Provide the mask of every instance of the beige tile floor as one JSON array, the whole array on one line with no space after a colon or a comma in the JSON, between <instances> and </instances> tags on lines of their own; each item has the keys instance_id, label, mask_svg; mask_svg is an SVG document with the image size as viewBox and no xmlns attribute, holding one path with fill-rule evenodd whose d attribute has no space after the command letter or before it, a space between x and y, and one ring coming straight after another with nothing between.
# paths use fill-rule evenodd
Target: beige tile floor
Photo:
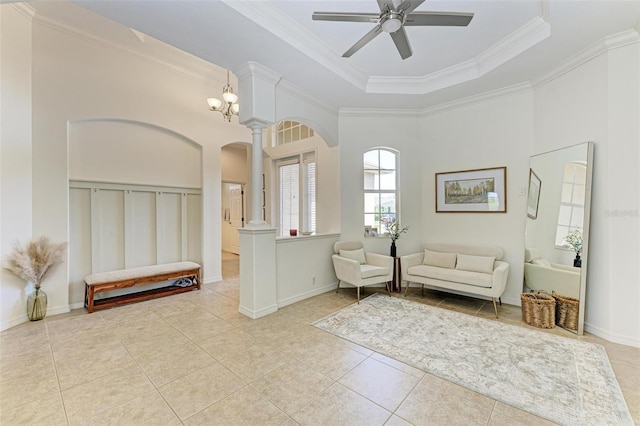
<instances>
[{"instance_id":1,"label":"beige tile floor","mask_svg":"<svg viewBox=\"0 0 640 426\"><path fill-rule=\"evenodd\" d=\"M311 327L310 323L354 302L355 290L332 291L292 305L257 321L238 314L238 257L226 254L223 258L223 282L204 286L202 290L88 314L82 309L68 314L48 317L43 321L23 324L0 333L0 424L5 425L285 425L490 425L551 424L546 421ZM588 335L580 338L605 346L635 422L640 425L640 349L619 345ZM408 294L414 300L494 320L491 303L430 291L423 297L417 288ZM500 321L527 327L520 319L520 307L502 305ZM577 338L563 329L549 331Z\"/></svg>"}]
</instances>

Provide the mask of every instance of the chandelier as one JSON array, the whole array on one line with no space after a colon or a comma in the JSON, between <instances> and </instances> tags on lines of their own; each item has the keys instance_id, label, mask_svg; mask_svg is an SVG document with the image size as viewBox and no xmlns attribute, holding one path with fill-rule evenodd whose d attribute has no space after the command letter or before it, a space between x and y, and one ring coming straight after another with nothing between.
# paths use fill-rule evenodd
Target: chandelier
<instances>
[{"instance_id":1,"label":"chandelier","mask_svg":"<svg viewBox=\"0 0 640 426\"><path fill-rule=\"evenodd\" d=\"M227 84L223 88L222 100L218 98L208 98L207 102L211 111L217 111L223 114L224 119L230 122L232 116L239 114L239 106L237 102L238 96L233 93L233 89L229 83L229 72L227 69Z\"/></svg>"}]
</instances>

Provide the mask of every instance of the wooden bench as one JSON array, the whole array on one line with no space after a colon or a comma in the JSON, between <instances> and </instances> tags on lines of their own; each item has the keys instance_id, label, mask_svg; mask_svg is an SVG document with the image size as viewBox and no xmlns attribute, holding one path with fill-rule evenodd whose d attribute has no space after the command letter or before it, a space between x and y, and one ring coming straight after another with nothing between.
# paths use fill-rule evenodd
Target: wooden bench
<instances>
[{"instance_id":1,"label":"wooden bench","mask_svg":"<svg viewBox=\"0 0 640 426\"><path fill-rule=\"evenodd\" d=\"M199 264L187 261L156 265L120 270L97 273L85 277L85 306L90 314L95 310L102 309L124 304L147 300L174 294L200 289L201 285L201 268ZM95 294L120 289L177 279L187 277L193 278L193 284L185 287L172 285L138 292L94 300Z\"/></svg>"}]
</instances>

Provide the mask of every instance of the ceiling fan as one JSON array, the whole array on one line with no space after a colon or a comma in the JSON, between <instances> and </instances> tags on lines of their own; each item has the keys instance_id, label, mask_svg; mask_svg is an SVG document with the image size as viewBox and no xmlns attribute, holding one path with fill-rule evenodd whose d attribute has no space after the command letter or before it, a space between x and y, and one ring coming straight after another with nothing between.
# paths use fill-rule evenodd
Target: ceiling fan
<instances>
[{"instance_id":1,"label":"ceiling fan","mask_svg":"<svg viewBox=\"0 0 640 426\"><path fill-rule=\"evenodd\" d=\"M357 22L376 23L376 26L344 53L342 57L350 57L383 31L390 34L403 60L411 56L412 52L404 26L467 26L473 17L473 13L443 12L415 12L413 11L426 0L404 0L396 7L392 0L377 0L381 13L355 13L333 12L313 12L312 20Z\"/></svg>"}]
</instances>

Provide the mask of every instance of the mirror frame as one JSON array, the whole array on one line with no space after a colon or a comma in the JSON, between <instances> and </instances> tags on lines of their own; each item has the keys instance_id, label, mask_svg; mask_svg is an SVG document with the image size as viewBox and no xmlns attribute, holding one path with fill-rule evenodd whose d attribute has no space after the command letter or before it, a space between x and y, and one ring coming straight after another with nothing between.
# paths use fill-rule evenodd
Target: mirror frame
<instances>
[{"instance_id":1,"label":"mirror frame","mask_svg":"<svg viewBox=\"0 0 640 426\"><path fill-rule=\"evenodd\" d=\"M582 262L580 276L578 324L576 330L564 328L567 330L578 335L583 335L584 331L584 324L586 300L586 291L588 275L589 253L589 234L592 191L593 168L594 146L594 142L590 141L536 154L530 157L529 168L531 170L532 162L535 157L585 145L587 149L587 163L585 181L585 188L584 211L582 228L583 240L583 247L581 256ZM527 230L530 217L527 215L525 230L525 239L524 244L526 249L527 243ZM523 292L524 290L524 275L523 277Z\"/></svg>"}]
</instances>

